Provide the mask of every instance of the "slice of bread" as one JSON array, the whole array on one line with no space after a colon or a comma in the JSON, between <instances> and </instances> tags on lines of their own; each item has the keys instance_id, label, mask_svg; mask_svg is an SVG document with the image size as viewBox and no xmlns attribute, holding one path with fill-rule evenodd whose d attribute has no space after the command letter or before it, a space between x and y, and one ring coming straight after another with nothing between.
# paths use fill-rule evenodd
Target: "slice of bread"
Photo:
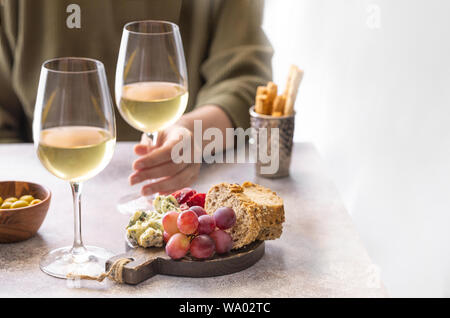
<instances>
[{"instance_id":1,"label":"slice of bread","mask_svg":"<svg viewBox=\"0 0 450 318\"><path fill-rule=\"evenodd\" d=\"M245 182L241 185L237 184L221 183L214 186L207 192L205 203L205 209L208 214L213 214L217 208L225 206L233 209L236 214L236 223L231 230L227 230L231 235L233 239L233 250L242 247L256 240L269 240L279 238L282 232L282 224L285 219L283 201L276 193L265 187L249 182Z\"/></svg>"}]
</instances>

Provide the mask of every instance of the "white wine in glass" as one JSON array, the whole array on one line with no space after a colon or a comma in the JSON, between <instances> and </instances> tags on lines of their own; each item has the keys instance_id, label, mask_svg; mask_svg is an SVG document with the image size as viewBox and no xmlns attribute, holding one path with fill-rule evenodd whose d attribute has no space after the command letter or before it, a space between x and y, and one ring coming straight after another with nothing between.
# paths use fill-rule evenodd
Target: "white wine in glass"
<instances>
[{"instance_id":1,"label":"white wine in glass","mask_svg":"<svg viewBox=\"0 0 450 318\"><path fill-rule=\"evenodd\" d=\"M182 42L178 26L174 23L163 21L148 21L130 22L124 26L116 72L115 88L116 102L121 115L131 126L147 135L151 140L153 145L157 144L157 136L158 132L165 129L175 123L182 115L186 108L188 100L188 84L186 66ZM125 196L119 200L118 209L123 213L129 214L133 213L138 209L145 209L150 207L151 198L145 198L137 193Z\"/></svg>"},{"instance_id":2,"label":"white wine in glass","mask_svg":"<svg viewBox=\"0 0 450 318\"><path fill-rule=\"evenodd\" d=\"M133 127L143 132L150 133L159 131L170 126L184 113L188 98L188 93L185 88L177 84L168 82L138 82L124 86L122 95L119 106L120 111L124 119Z\"/></svg>"},{"instance_id":3,"label":"white wine in glass","mask_svg":"<svg viewBox=\"0 0 450 318\"><path fill-rule=\"evenodd\" d=\"M81 199L82 182L94 177L107 166L113 155L116 139L116 131L113 107L108 87L103 64L94 59L69 57L53 59L45 62L42 67L34 114L33 131L34 142L38 157L45 168L55 176L70 183L73 195L74 213L74 238L73 245L52 250L41 259L40 266L45 273L60 278L66 278L68 274L96 276L103 272L105 268L105 261L114 254L100 247L84 246L81 233Z\"/></svg>"},{"instance_id":4,"label":"white wine in glass","mask_svg":"<svg viewBox=\"0 0 450 318\"><path fill-rule=\"evenodd\" d=\"M41 162L49 172L64 180L75 182L80 182L89 179L97 174L105 168L113 154L115 145L115 138L106 130L101 128L86 126L62 126L42 130L40 141L38 147L38 155Z\"/></svg>"}]
</instances>

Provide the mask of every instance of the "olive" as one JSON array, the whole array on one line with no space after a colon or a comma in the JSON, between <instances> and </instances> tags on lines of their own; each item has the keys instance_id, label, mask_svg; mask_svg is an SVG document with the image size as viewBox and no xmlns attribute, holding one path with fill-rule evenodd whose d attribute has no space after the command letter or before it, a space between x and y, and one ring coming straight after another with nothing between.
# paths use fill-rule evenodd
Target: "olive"
<instances>
[{"instance_id":1,"label":"olive","mask_svg":"<svg viewBox=\"0 0 450 318\"><path fill-rule=\"evenodd\" d=\"M6 199L5 198L4 202L9 202L13 203L19 200L15 197L10 197Z\"/></svg>"},{"instance_id":2,"label":"olive","mask_svg":"<svg viewBox=\"0 0 450 318\"><path fill-rule=\"evenodd\" d=\"M1 209L10 209L12 204L11 202L3 202L3 203L0 208Z\"/></svg>"},{"instance_id":3,"label":"olive","mask_svg":"<svg viewBox=\"0 0 450 318\"><path fill-rule=\"evenodd\" d=\"M20 200L19 200L15 202L11 205L11 207L12 209L19 208L27 207L29 205L28 202Z\"/></svg>"},{"instance_id":4,"label":"olive","mask_svg":"<svg viewBox=\"0 0 450 318\"><path fill-rule=\"evenodd\" d=\"M34 205L39 203L43 201L39 199L33 199L35 200L31 201L30 205Z\"/></svg>"},{"instance_id":5,"label":"olive","mask_svg":"<svg viewBox=\"0 0 450 318\"><path fill-rule=\"evenodd\" d=\"M25 195L21 196L19 200L25 201L25 202L29 203L33 201L34 199L35 198L31 195Z\"/></svg>"}]
</instances>

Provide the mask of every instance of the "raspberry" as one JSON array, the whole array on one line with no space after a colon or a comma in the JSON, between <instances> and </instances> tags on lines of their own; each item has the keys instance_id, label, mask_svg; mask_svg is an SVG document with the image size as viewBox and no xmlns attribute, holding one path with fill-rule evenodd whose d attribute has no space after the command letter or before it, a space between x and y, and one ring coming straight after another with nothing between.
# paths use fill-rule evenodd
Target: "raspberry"
<instances>
[{"instance_id":1,"label":"raspberry","mask_svg":"<svg viewBox=\"0 0 450 318\"><path fill-rule=\"evenodd\" d=\"M197 193L191 197L190 198L190 199L186 201L186 204L191 207L192 206L199 206L203 208L204 208L206 193Z\"/></svg>"},{"instance_id":2,"label":"raspberry","mask_svg":"<svg viewBox=\"0 0 450 318\"><path fill-rule=\"evenodd\" d=\"M174 196L178 203L181 204L186 203L190 198L196 194L196 191L190 188L184 188L182 189L177 191L171 194Z\"/></svg>"}]
</instances>

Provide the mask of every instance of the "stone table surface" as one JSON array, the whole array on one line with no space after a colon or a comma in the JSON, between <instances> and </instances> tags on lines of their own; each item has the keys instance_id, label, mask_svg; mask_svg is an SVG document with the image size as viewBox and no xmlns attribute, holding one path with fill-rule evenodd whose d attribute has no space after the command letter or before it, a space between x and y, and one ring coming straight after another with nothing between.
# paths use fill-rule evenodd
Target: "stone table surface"
<instances>
[{"instance_id":1,"label":"stone table surface","mask_svg":"<svg viewBox=\"0 0 450 318\"><path fill-rule=\"evenodd\" d=\"M42 167L31 144L0 145L0 180L25 180L44 184L52 190L52 200L48 214L37 235L27 241L0 245L0 296L9 297L216 297L387 297L385 289L379 278L378 269L371 261L333 184L326 176L320 157L312 144L295 143L290 177L276 180L257 177L251 164L221 164L203 165L199 179L193 187L201 191L207 191L210 186L219 182L242 182L248 180L270 187L284 199L286 215L283 234L280 239L266 242L266 253L260 261L246 270L226 276L207 278L187 278L158 275L136 286L124 285L108 282L84 282L80 285L71 284L64 280L51 277L41 272L38 265L41 256L51 249L71 244L73 237L73 217L71 193L67 182L57 179ZM133 143L118 143L113 159L106 169L85 184L83 191L83 237L85 244L105 247L117 253L124 252L124 230L128 217L118 212L115 207L118 197L139 189L128 186L127 178L131 170L131 163L135 156L132 152Z\"/></svg>"}]
</instances>

